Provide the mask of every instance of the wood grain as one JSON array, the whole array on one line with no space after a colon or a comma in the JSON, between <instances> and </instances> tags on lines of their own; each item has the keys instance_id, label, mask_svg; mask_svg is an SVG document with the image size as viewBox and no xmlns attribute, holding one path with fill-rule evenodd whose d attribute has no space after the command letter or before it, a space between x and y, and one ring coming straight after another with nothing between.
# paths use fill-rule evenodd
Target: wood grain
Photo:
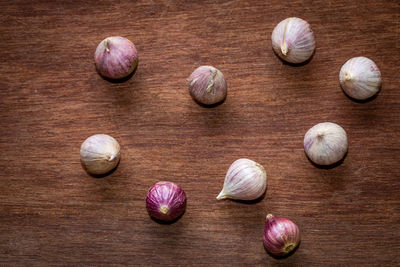
<instances>
[{"instance_id":1,"label":"wood grain","mask_svg":"<svg viewBox=\"0 0 400 267\"><path fill-rule=\"evenodd\" d=\"M0 266L86 265L249 266L370 266L394 266L400 264L400 141L399 21L400 7L399 1L195 1L171 0L141 1L0 1L0 254ZM272 53L270 35L276 23L289 16L300 16L312 25L317 41L317 52L308 64L294 67L283 63ZM244 157L252 159L267 167L268 187L265 198L254 204L214 200L222 186L226 170L235 159ZM307 159L302 148L303 135L312 125L325 121L337 122L348 132L350 151L342 164L332 169L315 168ZM96 46L106 36L122 35L133 41L139 52L140 61L137 73L125 83L112 83L101 78L95 71L93 57ZM357 103L346 97L338 83L338 70L347 59L361 55L374 59L383 74L383 88L376 98L366 103ZM79 146L89 135L105 132L117 139L121 146L122 159L116 171L106 178L96 179L86 174L80 165ZM149 187L160 179L180 183L188 197L187 211L179 221L170 225L160 225L151 220L146 212L144 200ZM264 249L261 241L266 213L289 218L298 224L302 232L302 242L295 254L285 259L271 258ZM212 65L223 71L228 83L228 97L223 104L213 108L200 107L189 96L186 78L200 65Z\"/></svg>"}]
</instances>

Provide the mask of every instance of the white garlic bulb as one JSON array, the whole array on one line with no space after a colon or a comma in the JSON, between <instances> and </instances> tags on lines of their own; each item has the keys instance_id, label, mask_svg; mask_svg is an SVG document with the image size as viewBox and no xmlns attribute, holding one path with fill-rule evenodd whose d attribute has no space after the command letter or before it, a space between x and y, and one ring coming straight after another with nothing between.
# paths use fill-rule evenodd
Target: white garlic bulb
<instances>
[{"instance_id":1,"label":"white garlic bulb","mask_svg":"<svg viewBox=\"0 0 400 267\"><path fill-rule=\"evenodd\" d=\"M86 170L90 173L96 175L106 174L107 173L116 167L120 159L120 147L117 141L112 137L108 135L104 134L96 134L89 137L83 142L81 146L80 153L81 161Z\"/></svg>"},{"instance_id":2,"label":"white garlic bulb","mask_svg":"<svg viewBox=\"0 0 400 267\"><path fill-rule=\"evenodd\" d=\"M248 159L243 158L235 161L230 167L227 172L224 183L223 189L217 197L218 200L229 198L239 200L254 200L262 196L266 189L267 181L266 172L263 166L253 161Z\"/></svg>"},{"instance_id":3,"label":"white garlic bulb","mask_svg":"<svg viewBox=\"0 0 400 267\"><path fill-rule=\"evenodd\" d=\"M348 146L347 136L345 130L340 126L334 123L328 122L324 122L316 125L309 129L305 135L304 140L304 148L305 152L311 161L319 165L331 165L341 160L347 152Z\"/></svg>"},{"instance_id":4,"label":"white garlic bulb","mask_svg":"<svg viewBox=\"0 0 400 267\"><path fill-rule=\"evenodd\" d=\"M381 85L381 75L380 71L375 63L371 59L364 57L355 57L348 60L342 67L339 74L340 85L346 94L351 97L358 100L364 100L369 98L376 94L379 90Z\"/></svg>"},{"instance_id":5,"label":"white garlic bulb","mask_svg":"<svg viewBox=\"0 0 400 267\"><path fill-rule=\"evenodd\" d=\"M278 56L282 59L288 62L293 63L301 63L307 60L311 57L314 52L315 48L315 38L313 32L309 23L302 19L293 17L282 20L274 29L271 37L272 41L272 45L273 49Z\"/></svg>"}]
</instances>

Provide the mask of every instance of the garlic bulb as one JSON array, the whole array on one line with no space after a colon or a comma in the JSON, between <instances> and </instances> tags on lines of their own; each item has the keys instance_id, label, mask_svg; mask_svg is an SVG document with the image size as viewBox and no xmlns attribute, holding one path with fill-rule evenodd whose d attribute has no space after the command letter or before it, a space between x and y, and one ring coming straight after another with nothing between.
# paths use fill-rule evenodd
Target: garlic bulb
<instances>
[{"instance_id":1,"label":"garlic bulb","mask_svg":"<svg viewBox=\"0 0 400 267\"><path fill-rule=\"evenodd\" d=\"M304 20L296 17L292 17L286 19L282 21L274 28L271 39L272 39L272 45L273 49L278 56L282 59L288 62L293 63L301 63L307 60L311 57L314 52L315 48L315 38L310 25Z\"/></svg>"},{"instance_id":2,"label":"garlic bulb","mask_svg":"<svg viewBox=\"0 0 400 267\"><path fill-rule=\"evenodd\" d=\"M206 105L211 105L216 104L223 101L226 97L227 93L227 84L223 74L219 70L214 67L210 66L200 66L191 74L188 80L189 82L189 92L193 99L199 103Z\"/></svg>"},{"instance_id":3,"label":"garlic bulb","mask_svg":"<svg viewBox=\"0 0 400 267\"><path fill-rule=\"evenodd\" d=\"M381 75L380 71L375 63L371 59L364 57L355 57L348 60L342 67L340 71L339 76L340 84L344 92L349 96L355 99L360 100L364 100L369 98L376 94L379 90L381 85Z\"/></svg>"},{"instance_id":4,"label":"garlic bulb","mask_svg":"<svg viewBox=\"0 0 400 267\"><path fill-rule=\"evenodd\" d=\"M107 78L114 79L120 79L124 78L128 76L137 68L139 59L137 50L135 46L131 41L126 38L118 36L113 36L105 39L99 43L96 49L94 58L96 68L101 75Z\"/></svg>"},{"instance_id":5,"label":"garlic bulb","mask_svg":"<svg viewBox=\"0 0 400 267\"><path fill-rule=\"evenodd\" d=\"M304 140L304 148L305 152L311 161L319 165L330 165L335 163L342 159L346 153L348 148L348 144L347 137L345 130L340 126L334 123L328 122L324 122L316 125L309 129L305 135Z\"/></svg>"},{"instance_id":6,"label":"garlic bulb","mask_svg":"<svg viewBox=\"0 0 400 267\"><path fill-rule=\"evenodd\" d=\"M106 174L107 173L116 167L120 159L120 147L117 141L112 137L108 135L104 134L97 134L89 137L82 143L80 151L81 161L86 170L90 173L96 175Z\"/></svg>"},{"instance_id":7,"label":"garlic bulb","mask_svg":"<svg viewBox=\"0 0 400 267\"><path fill-rule=\"evenodd\" d=\"M263 237L264 245L268 252L276 256L283 256L287 255L295 249L299 245L301 238L299 229L297 225L292 221L286 218L280 217L276 217L269 213L266 217L266 222Z\"/></svg>"},{"instance_id":8,"label":"garlic bulb","mask_svg":"<svg viewBox=\"0 0 400 267\"><path fill-rule=\"evenodd\" d=\"M266 189L266 183L267 181L266 172L263 166L251 160L242 158L235 161L230 167L227 172L224 183L223 189L217 197L218 200L229 198L239 200L254 200L262 196Z\"/></svg>"},{"instance_id":9,"label":"garlic bulb","mask_svg":"<svg viewBox=\"0 0 400 267\"><path fill-rule=\"evenodd\" d=\"M171 182L165 181L161 181L152 186L149 190L147 194L146 201L146 206L149 214L153 217L159 220L166 221L173 221L184 213L186 206L186 195L184 191L178 184Z\"/></svg>"}]
</instances>

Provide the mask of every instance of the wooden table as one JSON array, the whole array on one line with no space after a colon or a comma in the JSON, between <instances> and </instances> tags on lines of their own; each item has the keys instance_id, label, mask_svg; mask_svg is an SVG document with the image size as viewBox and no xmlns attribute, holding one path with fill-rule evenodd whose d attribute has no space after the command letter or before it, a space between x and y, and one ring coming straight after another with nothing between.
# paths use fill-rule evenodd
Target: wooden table
<instances>
[{"instance_id":1,"label":"wooden table","mask_svg":"<svg viewBox=\"0 0 400 267\"><path fill-rule=\"evenodd\" d=\"M296 266L359 265L392 266L400 264L400 85L399 78L400 46L399 23L400 5L398 1L144 1L0 1L0 170L0 266L90 265L263 266ZM316 53L308 64L293 66L285 64L272 53L270 35L276 24L288 16L300 16L312 25L317 41ZM230 201L216 201L215 197L221 189L227 169L235 159L249 157L265 166L268 177L268 188L265 198L253 204ZM317 168L308 161L303 150L303 136L310 127L325 120L338 123L347 131L350 151L342 164L332 169ZM93 57L97 44L106 37L115 35L125 36L134 42L139 52L139 67L133 78L121 83L113 83L101 78L95 71ZM348 58L361 55L374 59L383 74L383 88L377 97L365 103L352 102L341 90L338 80L339 69ZM81 144L89 135L106 132L116 138L121 146L122 159L115 172L101 180L91 177L81 168L79 152ZM148 188L161 179L180 183L188 197L187 211L179 221L170 225L156 224L147 214L144 201ZM265 252L262 241L266 213L293 219L302 231L302 242L295 254L285 259L275 259ZM223 71L228 83L228 97L223 104L213 108L198 106L188 94L187 78L199 65L212 65Z\"/></svg>"}]
</instances>

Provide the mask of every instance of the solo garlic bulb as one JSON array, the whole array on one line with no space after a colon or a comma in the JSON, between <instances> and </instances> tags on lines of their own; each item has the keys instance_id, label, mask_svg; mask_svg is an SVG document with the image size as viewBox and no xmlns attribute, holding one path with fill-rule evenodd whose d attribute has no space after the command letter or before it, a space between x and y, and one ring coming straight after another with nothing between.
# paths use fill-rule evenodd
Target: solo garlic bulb
<instances>
[{"instance_id":1,"label":"solo garlic bulb","mask_svg":"<svg viewBox=\"0 0 400 267\"><path fill-rule=\"evenodd\" d=\"M309 23L302 19L294 17L286 19L282 21L274 28L271 39L272 39L272 45L273 49L278 56L282 59L288 62L293 63L301 63L307 60L311 57L314 52L315 48L315 38L313 32Z\"/></svg>"},{"instance_id":2,"label":"solo garlic bulb","mask_svg":"<svg viewBox=\"0 0 400 267\"><path fill-rule=\"evenodd\" d=\"M379 90L381 85L381 75L380 71L375 63L371 59L364 57L355 57L348 60L342 67L340 71L339 76L340 84L344 92L349 96L355 99L360 100L364 100L369 98L376 94Z\"/></svg>"},{"instance_id":3,"label":"solo garlic bulb","mask_svg":"<svg viewBox=\"0 0 400 267\"><path fill-rule=\"evenodd\" d=\"M316 125L309 129L305 135L304 140L304 148L305 152L310 160L319 165L330 165L335 163L342 159L346 153L348 148L348 144L347 137L345 130L340 126L334 123L328 122L324 122Z\"/></svg>"},{"instance_id":4,"label":"solo garlic bulb","mask_svg":"<svg viewBox=\"0 0 400 267\"><path fill-rule=\"evenodd\" d=\"M263 237L264 245L268 252L276 256L283 256L287 255L295 249L299 245L301 238L299 229L297 225L292 221L286 218L280 217L276 217L269 213L266 217L266 222Z\"/></svg>"},{"instance_id":5,"label":"solo garlic bulb","mask_svg":"<svg viewBox=\"0 0 400 267\"><path fill-rule=\"evenodd\" d=\"M219 195L217 196L217 200L225 199L229 198L239 200L253 200L257 199L263 195L266 189L267 183L266 171L263 166L251 160L242 158L235 161L230 167L227 172L225 179L223 188Z\"/></svg>"},{"instance_id":6,"label":"solo garlic bulb","mask_svg":"<svg viewBox=\"0 0 400 267\"><path fill-rule=\"evenodd\" d=\"M159 220L166 221L173 221L184 213L186 206L186 195L183 189L178 185L172 182L165 181L161 181L152 186L149 190L147 194L146 201L146 206L148 211L151 216Z\"/></svg>"},{"instance_id":7,"label":"solo garlic bulb","mask_svg":"<svg viewBox=\"0 0 400 267\"><path fill-rule=\"evenodd\" d=\"M118 36L113 36L105 39L99 43L96 49L94 58L95 62L96 68L101 75L107 78L114 79L120 79L124 78L128 76L137 68L138 64L138 53L135 46L131 41L126 38Z\"/></svg>"},{"instance_id":8,"label":"solo garlic bulb","mask_svg":"<svg viewBox=\"0 0 400 267\"><path fill-rule=\"evenodd\" d=\"M120 147L117 141L112 137L108 135L104 134L97 134L91 136L84 141L81 146L80 153L81 161L86 170L90 173L96 175L101 175L107 173L116 167L120 159Z\"/></svg>"},{"instance_id":9,"label":"solo garlic bulb","mask_svg":"<svg viewBox=\"0 0 400 267\"><path fill-rule=\"evenodd\" d=\"M216 104L223 101L226 97L227 93L227 84L223 74L219 70L214 67L210 66L200 66L191 74L188 80L189 82L189 90L190 94L195 101L204 105L211 105Z\"/></svg>"}]
</instances>

